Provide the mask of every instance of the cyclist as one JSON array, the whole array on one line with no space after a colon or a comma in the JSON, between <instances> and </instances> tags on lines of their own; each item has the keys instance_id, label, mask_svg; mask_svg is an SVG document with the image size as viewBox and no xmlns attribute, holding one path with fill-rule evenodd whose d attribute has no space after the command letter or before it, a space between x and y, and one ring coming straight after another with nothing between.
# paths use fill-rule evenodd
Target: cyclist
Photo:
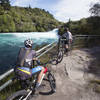
<instances>
[{"instance_id":1,"label":"cyclist","mask_svg":"<svg viewBox=\"0 0 100 100\"><path fill-rule=\"evenodd\" d=\"M36 57L36 51L34 50L32 50L33 41L29 39L27 40L25 40L24 43L25 47L21 47L17 58L16 66L15 71L17 74L18 75L20 76L22 80L24 80L29 78L33 75L32 74L40 71L40 73L39 73L36 85L36 88L40 88L39 87L41 83L41 79L44 71L44 67L40 66L35 67L34 70L32 69L33 63L33 61L37 61L37 63L39 63L38 59Z\"/></svg>"},{"instance_id":2,"label":"cyclist","mask_svg":"<svg viewBox=\"0 0 100 100\"><path fill-rule=\"evenodd\" d=\"M62 36L62 39L65 39L67 40L64 40L65 48L66 48L66 52L68 52L70 44L72 43L73 38L71 33L68 28L65 28L65 32Z\"/></svg>"}]
</instances>

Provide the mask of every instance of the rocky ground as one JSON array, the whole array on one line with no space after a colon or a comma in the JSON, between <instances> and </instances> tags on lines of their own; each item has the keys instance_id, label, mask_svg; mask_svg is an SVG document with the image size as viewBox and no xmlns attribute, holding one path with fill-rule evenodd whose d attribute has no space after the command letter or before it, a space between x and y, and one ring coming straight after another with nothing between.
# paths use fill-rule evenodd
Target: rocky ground
<instances>
[{"instance_id":1,"label":"rocky ground","mask_svg":"<svg viewBox=\"0 0 100 100\"><path fill-rule=\"evenodd\" d=\"M90 80L99 79L100 73L100 47L96 47L94 48L86 49L74 50L68 55L70 56L64 56L64 58L62 62L57 65L52 65L52 69L55 75L57 87L57 92L51 95L50 94L46 95L41 95L41 94L36 98L35 99L38 100L100 100L100 94L93 91L93 88L90 88L88 84L89 84ZM33 97L32 100L34 100L34 99Z\"/></svg>"}]
</instances>

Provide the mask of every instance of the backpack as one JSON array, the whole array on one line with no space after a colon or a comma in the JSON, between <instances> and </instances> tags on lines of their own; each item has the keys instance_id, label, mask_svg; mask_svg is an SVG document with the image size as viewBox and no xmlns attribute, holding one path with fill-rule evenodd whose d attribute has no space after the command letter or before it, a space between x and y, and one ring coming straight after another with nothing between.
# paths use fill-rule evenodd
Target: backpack
<instances>
[{"instance_id":1,"label":"backpack","mask_svg":"<svg viewBox=\"0 0 100 100\"><path fill-rule=\"evenodd\" d=\"M69 39L69 35L67 31L66 34L65 32L62 36L62 39L67 39L68 40Z\"/></svg>"},{"instance_id":2,"label":"backpack","mask_svg":"<svg viewBox=\"0 0 100 100\"><path fill-rule=\"evenodd\" d=\"M26 61L25 60L28 55L31 51L31 49L29 49L21 48L18 55L16 65L21 67L24 66L25 66ZM27 67L28 67L28 66L27 65Z\"/></svg>"},{"instance_id":3,"label":"backpack","mask_svg":"<svg viewBox=\"0 0 100 100\"><path fill-rule=\"evenodd\" d=\"M25 80L30 78L31 76L31 69L29 68L27 67L29 66L25 67L25 59L27 56L31 51L31 49L29 49L21 48L18 54L16 65L14 69L15 74L17 75L18 79Z\"/></svg>"}]
</instances>

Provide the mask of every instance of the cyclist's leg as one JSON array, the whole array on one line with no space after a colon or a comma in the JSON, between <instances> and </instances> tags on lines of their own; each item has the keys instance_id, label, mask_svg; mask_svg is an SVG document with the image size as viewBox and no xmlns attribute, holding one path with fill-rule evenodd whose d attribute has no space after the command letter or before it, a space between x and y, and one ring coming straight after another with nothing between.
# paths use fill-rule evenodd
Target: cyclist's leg
<instances>
[{"instance_id":1,"label":"cyclist's leg","mask_svg":"<svg viewBox=\"0 0 100 100\"><path fill-rule=\"evenodd\" d=\"M68 41L67 39L65 42L65 53L67 53L69 48Z\"/></svg>"},{"instance_id":2,"label":"cyclist's leg","mask_svg":"<svg viewBox=\"0 0 100 100\"><path fill-rule=\"evenodd\" d=\"M66 47L67 50L69 47L69 45L68 44L65 45Z\"/></svg>"},{"instance_id":3,"label":"cyclist's leg","mask_svg":"<svg viewBox=\"0 0 100 100\"><path fill-rule=\"evenodd\" d=\"M71 45L72 41L73 40L69 39L68 44L68 51L72 50L71 49Z\"/></svg>"},{"instance_id":4,"label":"cyclist's leg","mask_svg":"<svg viewBox=\"0 0 100 100\"><path fill-rule=\"evenodd\" d=\"M40 86L42 77L45 69L43 66L42 69L38 76L37 85L37 87Z\"/></svg>"},{"instance_id":5,"label":"cyclist's leg","mask_svg":"<svg viewBox=\"0 0 100 100\"><path fill-rule=\"evenodd\" d=\"M41 80L43 75L44 69L45 71L44 67L40 66L36 66L38 67L32 68L32 74L39 72L40 72L37 79L36 88L38 88L41 84Z\"/></svg>"}]
</instances>

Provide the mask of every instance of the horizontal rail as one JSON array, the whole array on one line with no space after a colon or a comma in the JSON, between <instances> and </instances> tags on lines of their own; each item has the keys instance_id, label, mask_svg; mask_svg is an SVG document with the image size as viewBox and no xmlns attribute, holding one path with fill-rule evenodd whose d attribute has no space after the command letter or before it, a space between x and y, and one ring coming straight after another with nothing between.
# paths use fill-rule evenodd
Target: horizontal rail
<instances>
[{"instance_id":1,"label":"horizontal rail","mask_svg":"<svg viewBox=\"0 0 100 100\"><path fill-rule=\"evenodd\" d=\"M57 45L58 44L54 44L53 46L48 49L40 55L36 58L39 58L49 51Z\"/></svg>"},{"instance_id":2,"label":"horizontal rail","mask_svg":"<svg viewBox=\"0 0 100 100\"><path fill-rule=\"evenodd\" d=\"M54 42L40 49L40 50L36 51L36 53L42 52L41 51L45 50L46 48L50 47L50 48L45 51L36 58L39 58L42 56L54 47L57 45L56 42ZM10 74L14 71L14 69L12 69L0 76L0 80L4 79L7 76ZM0 91L2 90L10 84L12 83L12 79L9 80L10 80L5 83L2 86L0 86ZM52 45L53 45L53 46ZM50 46L51 46L51 47Z\"/></svg>"},{"instance_id":3,"label":"horizontal rail","mask_svg":"<svg viewBox=\"0 0 100 100\"><path fill-rule=\"evenodd\" d=\"M12 83L12 79L11 79L5 83L1 86L0 87L0 92L2 90L10 84Z\"/></svg>"},{"instance_id":4,"label":"horizontal rail","mask_svg":"<svg viewBox=\"0 0 100 100\"><path fill-rule=\"evenodd\" d=\"M42 51L48 47L54 44L56 42L54 42L50 44L45 46L46 47L44 47L39 50L35 52L38 53Z\"/></svg>"},{"instance_id":5,"label":"horizontal rail","mask_svg":"<svg viewBox=\"0 0 100 100\"><path fill-rule=\"evenodd\" d=\"M2 80L3 79L14 71L14 69L12 69L8 71L7 72L0 76L0 80Z\"/></svg>"},{"instance_id":6,"label":"horizontal rail","mask_svg":"<svg viewBox=\"0 0 100 100\"><path fill-rule=\"evenodd\" d=\"M100 37L100 35L74 35L74 37Z\"/></svg>"}]
</instances>

